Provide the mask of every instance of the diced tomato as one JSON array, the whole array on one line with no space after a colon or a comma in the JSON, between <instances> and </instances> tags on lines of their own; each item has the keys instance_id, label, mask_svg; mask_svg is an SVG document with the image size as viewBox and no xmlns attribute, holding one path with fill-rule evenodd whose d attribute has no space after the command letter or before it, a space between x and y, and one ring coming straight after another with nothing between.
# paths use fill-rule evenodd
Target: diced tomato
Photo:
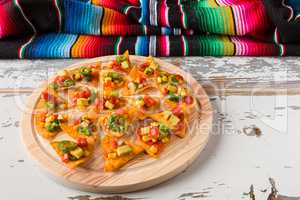
<instances>
[{"instance_id":1,"label":"diced tomato","mask_svg":"<svg viewBox=\"0 0 300 200\"><path fill-rule=\"evenodd\" d=\"M79 146L83 148L88 146L88 143L86 138L78 138L77 143Z\"/></svg>"},{"instance_id":2,"label":"diced tomato","mask_svg":"<svg viewBox=\"0 0 300 200\"><path fill-rule=\"evenodd\" d=\"M57 76L54 81L56 83L60 85L62 85L64 83L65 77L63 76Z\"/></svg>"},{"instance_id":3,"label":"diced tomato","mask_svg":"<svg viewBox=\"0 0 300 200\"><path fill-rule=\"evenodd\" d=\"M176 77L177 80L180 81L184 80L182 76L177 74Z\"/></svg>"},{"instance_id":4,"label":"diced tomato","mask_svg":"<svg viewBox=\"0 0 300 200\"><path fill-rule=\"evenodd\" d=\"M81 91L80 96L82 98L87 98L91 96L91 93L89 89L84 89L86 90Z\"/></svg>"},{"instance_id":5,"label":"diced tomato","mask_svg":"<svg viewBox=\"0 0 300 200\"><path fill-rule=\"evenodd\" d=\"M80 117L76 119L75 118L74 124L77 125L81 123L81 118Z\"/></svg>"},{"instance_id":6,"label":"diced tomato","mask_svg":"<svg viewBox=\"0 0 300 200\"><path fill-rule=\"evenodd\" d=\"M117 109L115 113L118 115L124 115L126 112L124 108L120 108L118 109Z\"/></svg>"},{"instance_id":7,"label":"diced tomato","mask_svg":"<svg viewBox=\"0 0 300 200\"><path fill-rule=\"evenodd\" d=\"M112 69L118 71L123 71L123 70L120 65L116 63L117 64L113 64Z\"/></svg>"},{"instance_id":8,"label":"diced tomato","mask_svg":"<svg viewBox=\"0 0 300 200\"><path fill-rule=\"evenodd\" d=\"M98 77L99 75L98 71L97 70L97 66L92 66L91 69L92 69L91 73L92 77Z\"/></svg>"},{"instance_id":9,"label":"diced tomato","mask_svg":"<svg viewBox=\"0 0 300 200\"><path fill-rule=\"evenodd\" d=\"M61 158L64 163L70 162L69 161L69 155L67 153L63 155L62 158Z\"/></svg>"},{"instance_id":10,"label":"diced tomato","mask_svg":"<svg viewBox=\"0 0 300 200\"><path fill-rule=\"evenodd\" d=\"M49 93L48 91L44 91L44 93L43 91L41 95L42 99L45 99L43 100L48 101L54 103L58 103L58 101L55 96L54 96L50 94Z\"/></svg>"},{"instance_id":11,"label":"diced tomato","mask_svg":"<svg viewBox=\"0 0 300 200\"><path fill-rule=\"evenodd\" d=\"M49 93L47 91L43 91L41 95L44 100L48 100L49 98Z\"/></svg>"},{"instance_id":12,"label":"diced tomato","mask_svg":"<svg viewBox=\"0 0 300 200\"><path fill-rule=\"evenodd\" d=\"M118 104L119 100L117 97L113 96L110 97L110 102L115 105Z\"/></svg>"},{"instance_id":13,"label":"diced tomato","mask_svg":"<svg viewBox=\"0 0 300 200\"><path fill-rule=\"evenodd\" d=\"M182 115L183 114L183 110L181 106L176 106L178 107L175 107L172 111L173 114L177 116Z\"/></svg>"},{"instance_id":14,"label":"diced tomato","mask_svg":"<svg viewBox=\"0 0 300 200\"><path fill-rule=\"evenodd\" d=\"M111 146L114 150L115 149L118 147L118 143L117 143L116 139L112 139L111 142Z\"/></svg>"},{"instance_id":15,"label":"diced tomato","mask_svg":"<svg viewBox=\"0 0 300 200\"><path fill-rule=\"evenodd\" d=\"M58 114L53 114L54 119L56 120L58 118Z\"/></svg>"},{"instance_id":16,"label":"diced tomato","mask_svg":"<svg viewBox=\"0 0 300 200\"><path fill-rule=\"evenodd\" d=\"M138 76L137 82L140 84L144 83L146 80L146 78L142 76L140 76L139 78Z\"/></svg>"},{"instance_id":17,"label":"diced tomato","mask_svg":"<svg viewBox=\"0 0 300 200\"><path fill-rule=\"evenodd\" d=\"M147 95L144 96L144 101L146 105L146 106L150 107L156 104L156 101L151 97Z\"/></svg>"},{"instance_id":18,"label":"diced tomato","mask_svg":"<svg viewBox=\"0 0 300 200\"><path fill-rule=\"evenodd\" d=\"M153 144L152 140L148 140L150 141L146 142L148 145L153 145Z\"/></svg>"},{"instance_id":19,"label":"diced tomato","mask_svg":"<svg viewBox=\"0 0 300 200\"><path fill-rule=\"evenodd\" d=\"M184 102L185 100L185 103L189 105L192 104L193 104L194 100L192 96L186 96Z\"/></svg>"},{"instance_id":20,"label":"diced tomato","mask_svg":"<svg viewBox=\"0 0 300 200\"><path fill-rule=\"evenodd\" d=\"M159 136L159 128L157 127L152 127L150 130L150 136L153 138L158 138Z\"/></svg>"},{"instance_id":21,"label":"diced tomato","mask_svg":"<svg viewBox=\"0 0 300 200\"><path fill-rule=\"evenodd\" d=\"M102 109L103 107L103 101L99 99L101 98L96 98L95 101L95 107L98 109Z\"/></svg>"},{"instance_id":22,"label":"diced tomato","mask_svg":"<svg viewBox=\"0 0 300 200\"><path fill-rule=\"evenodd\" d=\"M140 70L143 71L148 67L149 67L149 63L144 63L140 65L139 66Z\"/></svg>"},{"instance_id":23,"label":"diced tomato","mask_svg":"<svg viewBox=\"0 0 300 200\"><path fill-rule=\"evenodd\" d=\"M168 93L168 89L165 87L162 88L162 93L165 95L169 94Z\"/></svg>"}]
</instances>

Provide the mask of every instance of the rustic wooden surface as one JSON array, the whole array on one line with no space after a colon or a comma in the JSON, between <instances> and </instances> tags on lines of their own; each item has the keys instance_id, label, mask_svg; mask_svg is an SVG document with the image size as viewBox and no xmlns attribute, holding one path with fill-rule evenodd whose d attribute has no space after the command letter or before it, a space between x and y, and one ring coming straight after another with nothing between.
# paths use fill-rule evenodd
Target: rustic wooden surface
<instances>
[{"instance_id":1,"label":"rustic wooden surface","mask_svg":"<svg viewBox=\"0 0 300 200\"><path fill-rule=\"evenodd\" d=\"M165 60L180 64L186 70L190 70L196 79L207 86L215 111L214 128L212 137L203 153L195 163L179 176L153 188L139 192L120 195L133 199L196 199L219 200L251 199L255 195L256 199L266 200L271 192L271 183L275 180L278 193L282 195L276 199L286 200L299 199L300 172L299 145L300 137L298 125L300 116L300 97L298 89L300 78L300 58L218 58L206 57L204 58L169 58ZM21 142L19 125L22 106L32 89L37 87L40 81L47 79L48 75L67 65L77 62L79 60L24 60L20 61L8 60L1 60L0 65L0 151L2 155L0 159L0 199L18 200L23 199L37 200L41 199L45 200L62 199L96 200L101 199L104 195L86 193L72 190L57 184L39 172L37 165L28 157ZM261 131L261 136L243 132L244 128L251 125L256 125Z\"/></svg>"}]
</instances>

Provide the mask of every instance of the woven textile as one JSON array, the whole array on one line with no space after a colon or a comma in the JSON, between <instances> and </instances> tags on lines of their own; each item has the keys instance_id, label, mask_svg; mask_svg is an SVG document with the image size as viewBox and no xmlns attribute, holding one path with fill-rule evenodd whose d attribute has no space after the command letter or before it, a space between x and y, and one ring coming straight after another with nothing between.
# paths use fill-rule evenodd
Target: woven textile
<instances>
[{"instance_id":1,"label":"woven textile","mask_svg":"<svg viewBox=\"0 0 300 200\"><path fill-rule=\"evenodd\" d=\"M121 53L128 49L131 54L161 56L240 56L265 56L300 55L300 2L295 0L160 0L31 0L0 0L0 58L80 58L101 56Z\"/></svg>"}]
</instances>

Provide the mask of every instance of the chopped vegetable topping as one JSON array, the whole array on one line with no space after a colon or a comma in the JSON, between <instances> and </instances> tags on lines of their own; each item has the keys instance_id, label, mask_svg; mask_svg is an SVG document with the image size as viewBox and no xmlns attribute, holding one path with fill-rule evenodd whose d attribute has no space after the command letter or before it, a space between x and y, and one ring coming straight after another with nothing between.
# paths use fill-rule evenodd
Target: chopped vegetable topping
<instances>
[{"instance_id":1,"label":"chopped vegetable topping","mask_svg":"<svg viewBox=\"0 0 300 200\"><path fill-rule=\"evenodd\" d=\"M82 66L79 71L82 76L83 76L85 81L91 81L92 77L92 73L91 75L92 70L90 68L83 66Z\"/></svg>"},{"instance_id":2,"label":"chopped vegetable topping","mask_svg":"<svg viewBox=\"0 0 300 200\"><path fill-rule=\"evenodd\" d=\"M131 153L133 150L129 145L124 145L117 148L117 155L119 156L123 156Z\"/></svg>"},{"instance_id":3,"label":"chopped vegetable topping","mask_svg":"<svg viewBox=\"0 0 300 200\"><path fill-rule=\"evenodd\" d=\"M75 81L74 81L70 79L66 79L66 81L65 79L63 85L66 87L70 87L75 85Z\"/></svg>"},{"instance_id":4,"label":"chopped vegetable topping","mask_svg":"<svg viewBox=\"0 0 300 200\"><path fill-rule=\"evenodd\" d=\"M60 131L61 127L60 129L60 122L62 119L63 121L63 117L61 115L61 120L59 118L58 120L58 115L54 114L50 114L49 116L49 114L45 116L43 120L44 120L45 123L44 126L47 130L47 131L51 132L55 132Z\"/></svg>"},{"instance_id":5,"label":"chopped vegetable topping","mask_svg":"<svg viewBox=\"0 0 300 200\"><path fill-rule=\"evenodd\" d=\"M154 73L154 69L150 67L147 67L144 71L145 74L148 75L148 76L153 74Z\"/></svg>"},{"instance_id":6,"label":"chopped vegetable topping","mask_svg":"<svg viewBox=\"0 0 300 200\"><path fill-rule=\"evenodd\" d=\"M180 101L180 97L174 94L175 93L171 93L168 95L168 99L171 101L178 102Z\"/></svg>"},{"instance_id":7,"label":"chopped vegetable topping","mask_svg":"<svg viewBox=\"0 0 300 200\"><path fill-rule=\"evenodd\" d=\"M111 115L108 120L108 123L109 129L115 132L119 132L123 133L127 131L128 127L128 125L126 121L126 118L124 116L116 115Z\"/></svg>"},{"instance_id":8,"label":"chopped vegetable topping","mask_svg":"<svg viewBox=\"0 0 300 200\"><path fill-rule=\"evenodd\" d=\"M65 154L67 154L71 151L77 148L78 145L74 142L68 141L62 141L58 143L58 147L60 151L61 151Z\"/></svg>"},{"instance_id":9,"label":"chopped vegetable topping","mask_svg":"<svg viewBox=\"0 0 300 200\"><path fill-rule=\"evenodd\" d=\"M125 55L119 55L116 57L116 61L120 64L128 59L126 57Z\"/></svg>"},{"instance_id":10,"label":"chopped vegetable topping","mask_svg":"<svg viewBox=\"0 0 300 200\"><path fill-rule=\"evenodd\" d=\"M97 94L96 90L92 90L91 94L88 98L88 103L91 104L94 102L97 96Z\"/></svg>"},{"instance_id":11,"label":"chopped vegetable topping","mask_svg":"<svg viewBox=\"0 0 300 200\"><path fill-rule=\"evenodd\" d=\"M60 124L59 120L55 120L49 123L47 123L45 124L45 128L50 132L55 132L59 130L60 130Z\"/></svg>"}]
</instances>

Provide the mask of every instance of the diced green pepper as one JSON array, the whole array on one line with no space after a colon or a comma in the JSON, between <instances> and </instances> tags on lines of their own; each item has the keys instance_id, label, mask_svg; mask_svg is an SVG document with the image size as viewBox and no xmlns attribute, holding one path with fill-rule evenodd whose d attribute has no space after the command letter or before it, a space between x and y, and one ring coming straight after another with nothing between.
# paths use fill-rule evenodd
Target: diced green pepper
<instances>
[{"instance_id":1,"label":"diced green pepper","mask_svg":"<svg viewBox=\"0 0 300 200\"><path fill-rule=\"evenodd\" d=\"M64 86L66 87L70 87L75 85L75 81L71 80L72 79L68 79L64 81Z\"/></svg>"},{"instance_id":2,"label":"diced green pepper","mask_svg":"<svg viewBox=\"0 0 300 200\"><path fill-rule=\"evenodd\" d=\"M123 133L127 131L128 127L127 122L126 124L126 120L123 116L111 115L108 120L108 123L109 129L115 132L119 132Z\"/></svg>"},{"instance_id":3,"label":"diced green pepper","mask_svg":"<svg viewBox=\"0 0 300 200\"><path fill-rule=\"evenodd\" d=\"M89 81L91 81L92 77L91 73L91 69L84 66L83 65L80 69L80 74L84 76L84 80L88 82Z\"/></svg>"},{"instance_id":4,"label":"diced green pepper","mask_svg":"<svg viewBox=\"0 0 300 200\"><path fill-rule=\"evenodd\" d=\"M68 153L73 150L77 148L78 145L74 142L68 141L60 141L58 144L58 149L64 153Z\"/></svg>"},{"instance_id":5,"label":"diced green pepper","mask_svg":"<svg viewBox=\"0 0 300 200\"><path fill-rule=\"evenodd\" d=\"M151 67L147 67L144 71L145 74L147 75L151 75L155 72L154 71Z\"/></svg>"},{"instance_id":6,"label":"diced green pepper","mask_svg":"<svg viewBox=\"0 0 300 200\"><path fill-rule=\"evenodd\" d=\"M170 93L168 97L168 98L170 101L179 102L180 99L181 98L173 93Z\"/></svg>"},{"instance_id":7,"label":"diced green pepper","mask_svg":"<svg viewBox=\"0 0 300 200\"><path fill-rule=\"evenodd\" d=\"M55 132L60 130L60 122L57 120L51 122L45 125L47 126L45 128L50 132Z\"/></svg>"},{"instance_id":8,"label":"diced green pepper","mask_svg":"<svg viewBox=\"0 0 300 200\"><path fill-rule=\"evenodd\" d=\"M87 136L91 136L92 132L91 127L85 127L79 126L78 128L78 132L83 134Z\"/></svg>"}]
</instances>

